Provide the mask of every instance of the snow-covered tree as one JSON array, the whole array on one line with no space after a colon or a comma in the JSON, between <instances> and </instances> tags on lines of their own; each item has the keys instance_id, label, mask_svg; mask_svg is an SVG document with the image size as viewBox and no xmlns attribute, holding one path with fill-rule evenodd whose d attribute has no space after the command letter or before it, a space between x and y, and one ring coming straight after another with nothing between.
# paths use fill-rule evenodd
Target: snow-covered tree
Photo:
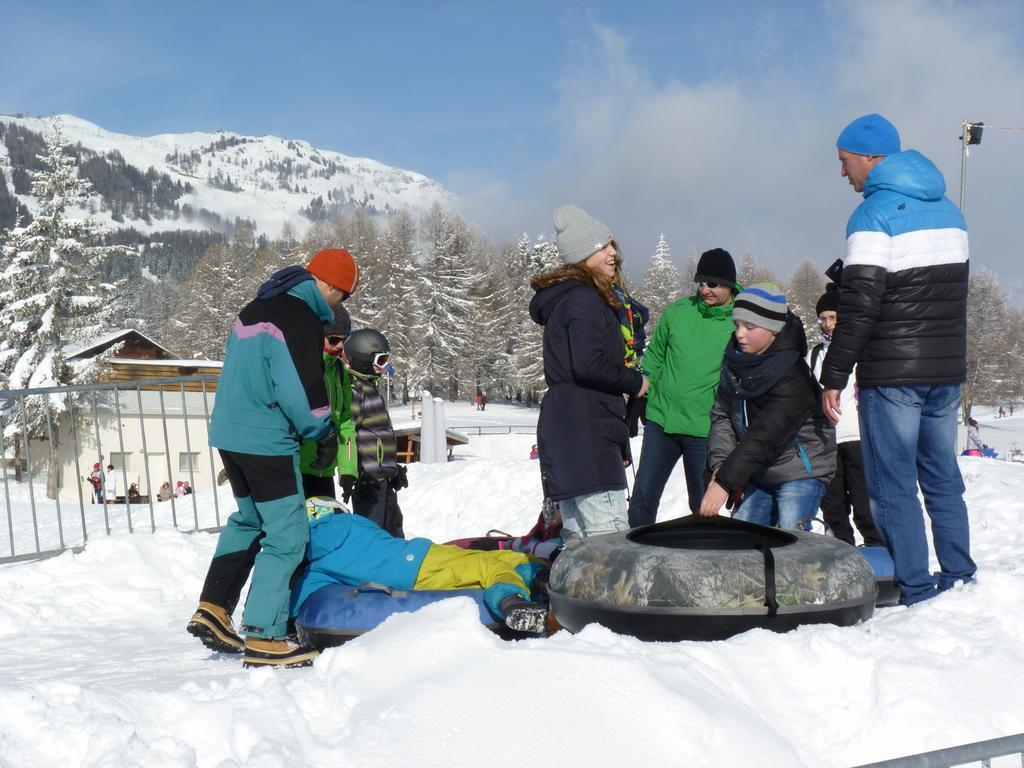
<instances>
[{"instance_id":1,"label":"snow-covered tree","mask_svg":"<svg viewBox=\"0 0 1024 768\"><path fill-rule=\"evenodd\" d=\"M470 235L468 227L460 217L451 214L436 203L424 217L421 235L424 241L424 257L420 298L423 310L422 325L417 329L419 340L415 367L423 383L435 394L445 394L453 400L459 395L459 362L466 351L467 325L476 322L470 292L473 279L469 261Z\"/></svg>"},{"instance_id":2,"label":"snow-covered tree","mask_svg":"<svg viewBox=\"0 0 1024 768\"><path fill-rule=\"evenodd\" d=\"M664 309L682 295L682 283L680 273L671 260L671 251L663 233L662 233L636 296L650 310L650 319L647 332L650 333Z\"/></svg>"},{"instance_id":3,"label":"snow-covered tree","mask_svg":"<svg viewBox=\"0 0 1024 768\"><path fill-rule=\"evenodd\" d=\"M748 250L743 255L737 265L737 282L742 286L746 287L756 282L769 281L773 281L776 279L770 269L758 263L752 252Z\"/></svg>"},{"instance_id":4,"label":"snow-covered tree","mask_svg":"<svg viewBox=\"0 0 1024 768\"><path fill-rule=\"evenodd\" d=\"M413 330L422 326L420 304L415 298L419 285L419 272L416 266L416 225L411 215L403 210L392 216L376 250L376 273L378 278L376 287L370 289L379 292L375 315L367 320L368 326L378 329L387 336L393 357L397 383L401 391L403 401L407 401L412 387L413 361L420 342ZM365 289L360 288L357 296Z\"/></svg>"},{"instance_id":5,"label":"snow-covered tree","mask_svg":"<svg viewBox=\"0 0 1024 768\"><path fill-rule=\"evenodd\" d=\"M806 260L797 267L789 281L785 282L784 287L791 311L799 317L803 323L809 346L817 342L820 336L820 330L815 309L818 298L822 295L825 289L826 280L821 269L812 260Z\"/></svg>"},{"instance_id":6,"label":"snow-covered tree","mask_svg":"<svg viewBox=\"0 0 1024 768\"><path fill-rule=\"evenodd\" d=\"M106 260L125 249L101 244L102 227L87 215L79 215L87 206L91 188L87 180L80 178L57 124L40 159L44 169L30 172L33 193L40 206L32 222L13 228L4 244L0 266L0 388L13 389L60 386L91 380L99 360L72 364L65 358L67 348L91 340L123 319L124 286L100 280ZM56 424L67 405L65 396L51 395L27 398L26 404L28 436L43 438L56 435ZM6 437L16 442L24 434L20 420L6 426ZM54 493L59 478L50 477L50 491Z\"/></svg>"},{"instance_id":7,"label":"snow-covered tree","mask_svg":"<svg viewBox=\"0 0 1024 768\"><path fill-rule=\"evenodd\" d=\"M979 403L994 404L1007 397L1014 387L1015 382L1008 380L1012 373L1011 350L1008 344L1011 331L1008 301L993 273L986 268L974 269L970 274L967 310L967 376L962 388L963 418L970 417L972 406Z\"/></svg>"}]
</instances>

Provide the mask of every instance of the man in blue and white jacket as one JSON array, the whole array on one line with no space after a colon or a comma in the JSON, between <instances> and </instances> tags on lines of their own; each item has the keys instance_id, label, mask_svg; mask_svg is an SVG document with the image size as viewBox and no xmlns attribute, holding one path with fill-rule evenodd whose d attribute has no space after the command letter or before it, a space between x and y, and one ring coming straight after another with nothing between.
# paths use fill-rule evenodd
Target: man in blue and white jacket
<instances>
[{"instance_id":1,"label":"man in blue and white jacket","mask_svg":"<svg viewBox=\"0 0 1024 768\"><path fill-rule=\"evenodd\" d=\"M847 258L842 273L838 322L821 373L823 411L836 424L841 413L839 398L856 363L862 448L872 514L893 559L903 605L915 604L974 576L976 567L970 555L968 518L963 498L964 485L956 459L957 412L966 369L966 303L968 287L968 240L964 219L954 204L945 197L945 181L934 164L915 150L901 151L898 130L882 116L873 113L852 121L836 140L842 175L864 199L847 222ZM917 491L919 483L925 498L940 569L937 580L931 576L924 522Z\"/></svg>"}]
</instances>

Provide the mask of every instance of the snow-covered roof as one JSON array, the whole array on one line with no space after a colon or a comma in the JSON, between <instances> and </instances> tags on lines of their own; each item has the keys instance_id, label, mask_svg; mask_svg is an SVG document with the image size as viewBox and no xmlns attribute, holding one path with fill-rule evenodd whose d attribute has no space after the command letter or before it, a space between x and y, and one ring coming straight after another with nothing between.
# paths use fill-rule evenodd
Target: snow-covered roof
<instances>
[{"instance_id":1,"label":"snow-covered roof","mask_svg":"<svg viewBox=\"0 0 1024 768\"><path fill-rule=\"evenodd\" d=\"M126 339L133 333L171 358L173 353L141 332L131 328L115 330L97 337L87 342L75 345L71 345L65 348L65 358L69 360L93 357L101 353L118 342Z\"/></svg>"}]
</instances>

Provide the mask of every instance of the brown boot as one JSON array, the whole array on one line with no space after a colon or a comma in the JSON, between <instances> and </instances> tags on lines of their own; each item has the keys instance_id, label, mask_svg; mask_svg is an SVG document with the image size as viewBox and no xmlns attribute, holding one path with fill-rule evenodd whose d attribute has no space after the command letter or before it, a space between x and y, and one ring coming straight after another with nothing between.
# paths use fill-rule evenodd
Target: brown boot
<instances>
[{"instance_id":1,"label":"brown boot","mask_svg":"<svg viewBox=\"0 0 1024 768\"><path fill-rule=\"evenodd\" d=\"M293 642L282 639L268 639L249 636L245 640L245 649L243 661L243 667L247 668L260 667L278 667L289 668L311 666L320 652L313 648L299 645Z\"/></svg>"},{"instance_id":2,"label":"brown boot","mask_svg":"<svg viewBox=\"0 0 1024 768\"><path fill-rule=\"evenodd\" d=\"M224 608L208 602L201 602L186 627L188 632L199 639L208 648L217 652L232 653L242 653L244 643L233 627L231 619Z\"/></svg>"}]
</instances>

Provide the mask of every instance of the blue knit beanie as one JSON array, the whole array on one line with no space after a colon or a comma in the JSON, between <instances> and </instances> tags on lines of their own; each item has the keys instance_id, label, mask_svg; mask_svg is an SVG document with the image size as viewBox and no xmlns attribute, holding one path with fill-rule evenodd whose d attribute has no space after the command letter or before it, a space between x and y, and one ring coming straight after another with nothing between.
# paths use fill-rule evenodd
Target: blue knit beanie
<instances>
[{"instance_id":1,"label":"blue knit beanie","mask_svg":"<svg viewBox=\"0 0 1024 768\"><path fill-rule=\"evenodd\" d=\"M900 137L894 125L879 114L873 113L857 118L844 128L836 142L837 148L860 155L877 156L885 156L900 152Z\"/></svg>"}]
</instances>

